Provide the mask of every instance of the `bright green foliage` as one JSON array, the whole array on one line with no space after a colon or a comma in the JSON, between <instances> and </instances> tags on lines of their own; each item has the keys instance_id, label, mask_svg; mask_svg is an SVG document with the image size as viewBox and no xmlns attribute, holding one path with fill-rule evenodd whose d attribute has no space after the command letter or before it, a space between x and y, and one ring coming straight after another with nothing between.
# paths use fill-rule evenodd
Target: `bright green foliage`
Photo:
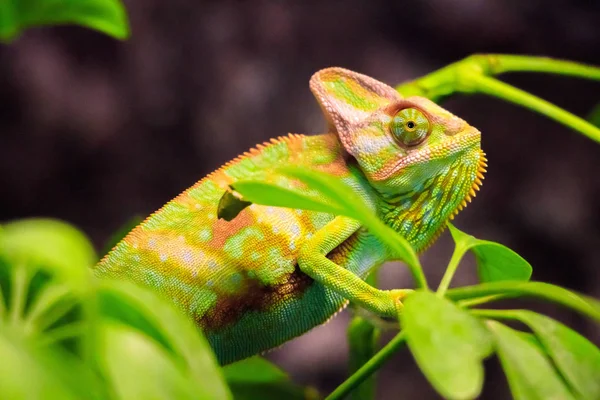
<instances>
[{"instance_id":1,"label":"bright green foliage","mask_svg":"<svg viewBox=\"0 0 600 400\"><path fill-rule=\"evenodd\" d=\"M472 286L468 286L452 289L447 292L447 297L454 301L468 300L482 298L489 296L499 296L494 298L534 297L559 304L572 309L596 321L600 321L600 303L574 292L558 286L542 282L499 281Z\"/></svg>"},{"instance_id":2,"label":"bright green foliage","mask_svg":"<svg viewBox=\"0 0 600 400\"><path fill-rule=\"evenodd\" d=\"M500 352L499 345L492 347L491 335L474 316L479 316L477 309L473 311L474 317L447 301L432 293L419 291L407 296L400 317L402 332L329 396L329 400L340 399L366 379L406 340L420 367L436 389L447 398L474 398L480 392L483 381L483 368L481 362L495 350ZM446 293L451 300L466 302L475 300L477 304L503 297L533 296L564 305L593 318L600 318L600 309L595 301L556 286L539 282L526 282L531 273L531 266L521 257L501 244L477 239L460 231L452 226L452 234L458 246L448 268L448 283L461 258L468 250L479 251L477 259L480 276L492 277L491 281L470 287L451 289ZM318 187L321 198L326 198L348 215L355 215L363 221L369 221L367 209L359 216L349 210L360 209L361 205L339 187L341 196L325 195L331 187L338 187L331 178L311 170L293 176L308 184L308 178L321 184L310 186L313 190ZM244 181L242 185L236 185L236 189L254 202L268 204L281 201L262 197L252 182ZM540 342L532 335L514 331L519 344L543 354L547 352ZM387 231L374 224L369 227L388 241L402 241L396 233ZM302 193L297 191L297 196L288 198L287 207L310 207L312 203L302 204ZM584 365L581 371L573 371L572 374L589 376L595 371ZM510 364L504 364L508 376L512 379L513 371ZM518 383L510 388L520 394L521 387ZM557 372L550 370L552 378ZM585 385L593 385L589 379ZM517 357L514 362L523 361Z\"/></svg>"},{"instance_id":3,"label":"bright green foliage","mask_svg":"<svg viewBox=\"0 0 600 400\"><path fill-rule=\"evenodd\" d=\"M319 396L315 389L302 387L293 383L285 373L275 366L261 357L256 356L228 365L223 368L223 373L226 381L233 395L234 399L239 400L264 399L267 400L287 399L292 400L317 400Z\"/></svg>"},{"instance_id":4,"label":"bright green foliage","mask_svg":"<svg viewBox=\"0 0 600 400\"><path fill-rule=\"evenodd\" d=\"M448 300L440 298L430 291L417 291L406 298L400 320L401 326L405 332L408 345L418 365L438 392L447 399L471 399L479 396L484 380L484 374L482 361L492 353L491 337L480 321Z\"/></svg>"},{"instance_id":5,"label":"bright green foliage","mask_svg":"<svg viewBox=\"0 0 600 400\"><path fill-rule=\"evenodd\" d=\"M532 337L538 350L544 352L552 360L553 366L566 382L575 396L585 399L596 399L600 397L600 350L585 338L564 325L548 317L526 310L473 310L476 315L484 317L518 321L528 326L534 334L528 334L530 342ZM517 331L521 335L525 334Z\"/></svg>"},{"instance_id":6,"label":"bright green foliage","mask_svg":"<svg viewBox=\"0 0 600 400\"><path fill-rule=\"evenodd\" d=\"M93 284L86 270L91 263L81 264L81 254L86 254L91 246L76 229L61 222L43 220L38 227L34 221L25 221L27 229L18 230L17 240L9 236L14 229L3 229L2 236L6 243L19 243L18 249L26 255L28 247L35 257L15 257L14 246L1 247L11 251L0 253L0 312L0 350L3 354L3 360L15 360L1 365L11 368L0 379L6 378L10 383L0 384L0 398L40 398L40 392L53 398L112 398L108 393L116 393L118 398L147 398L141 390L152 390L139 384L140 380L155 383L152 389L160 393L188 393L194 398L228 399L230 396L206 341L192 323L168 302L145 290L126 282L105 282L99 287ZM130 380L118 371L128 366L131 373L136 373L139 380ZM98 379L100 375L113 377L109 387L103 387ZM50 251L38 251L41 238L45 244L58 244ZM20 384L16 372L29 379L27 384ZM99 302L106 304L109 299L110 307L95 307ZM152 373L159 373L164 379L157 379ZM65 348L78 355L65 354ZM41 273L45 277L40 283L38 277ZM143 357L153 358L153 364ZM142 366L154 367L143 371Z\"/></svg>"},{"instance_id":7,"label":"bright green foliage","mask_svg":"<svg viewBox=\"0 0 600 400\"><path fill-rule=\"evenodd\" d=\"M213 383L208 379L200 381L194 379L179 368L168 353L150 338L135 329L113 323L105 323L99 335L101 341L99 359L100 367L106 371L108 380L113 387L119 399L142 399L157 398L189 399L208 398L223 399L227 396L213 397L210 389Z\"/></svg>"},{"instance_id":8,"label":"bright green foliage","mask_svg":"<svg viewBox=\"0 0 600 400\"><path fill-rule=\"evenodd\" d=\"M26 219L5 224L0 226L0 254L11 264L18 265L22 263L33 264L61 271L62 275L70 279L74 277L79 284L87 275L87 269L97 261L97 256L93 247L83 233L72 226L59 221L48 219Z\"/></svg>"},{"instance_id":9,"label":"bright green foliage","mask_svg":"<svg viewBox=\"0 0 600 400\"><path fill-rule=\"evenodd\" d=\"M545 316L524 310L515 312L515 316L530 327L537 336L561 374L577 394L586 399L593 399L600 398L600 354L600 350L585 338L564 325Z\"/></svg>"},{"instance_id":10,"label":"bright green foliage","mask_svg":"<svg viewBox=\"0 0 600 400\"><path fill-rule=\"evenodd\" d=\"M149 291L125 281L112 282L105 281L100 284L98 291L99 299L102 305L102 314L109 318L134 327L161 344L171 352L185 372L193 382L206 382L189 395L201 393L205 396L216 399L227 398L222 377L215 367L216 361L206 341L199 333L192 322L169 304ZM162 322L169 321L169 325Z\"/></svg>"},{"instance_id":11,"label":"bright green foliage","mask_svg":"<svg viewBox=\"0 0 600 400\"><path fill-rule=\"evenodd\" d=\"M480 240L459 230L451 224L448 224L449 230L456 244L455 254L454 258L461 258L466 251L470 250L474 253L477 263L477 271L481 282L490 282L506 280L529 280L532 272L532 267L528 262L515 252L507 247L497 243L484 240Z\"/></svg>"},{"instance_id":12,"label":"bright green foliage","mask_svg":"<svg viewBox=\"0 0 600 400\"><path fill-rule=\"evenodd\" d=\"M5 326L0 326L0 384L0 398L17 400L24 399L80 399L84 398L95 399L101 398L98 393L94 391L94 381L83 374L81 363L60 349L52 348L40 348L32 343L28 343L16 334L10 332Z\"/></svg>"},{"instance_id":13,"label":"bright green foliage","mask_svg":"<svg viewBox=\"0 0 600 400\"><path fill-rule=\"evenodd\" d=\"M129 27L125 10L120 0L0 0L0 40L8 41L14 39L26 28L45 25L76 24L94 29L119 39L126 39L129 35Z\"/></svg>"},{"instance_id":14,"label":"bright green foliage","mask_svg":"<svg viewBox=\"0 0 600 400\"><path fill-rule=\"evenodd\" d=\"M562 399L574 399L558 375L553 369L552 364L539 347L517 334L514 330L494 321L489 321L488 326L495 339L495 345L513 395L516 400L530 400L537 399L541 400L553 398Z\"/></svg>"}]
</instances>

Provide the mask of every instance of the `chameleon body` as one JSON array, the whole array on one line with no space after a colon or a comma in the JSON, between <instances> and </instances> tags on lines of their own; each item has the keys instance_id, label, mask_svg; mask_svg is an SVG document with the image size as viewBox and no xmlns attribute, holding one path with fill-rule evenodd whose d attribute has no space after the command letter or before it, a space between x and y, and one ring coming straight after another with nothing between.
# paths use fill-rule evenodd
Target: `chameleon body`
<instances>
[{"instance_id":1,"label":"chameleon body","mask_svg":"<svg viewBox=\"0 0 600 400\"><path fill-rule=\"evenodd\" d=\"M379 291L363 280L383 262L397 258L359 223L349 218L318 212L271 207L254 204L242 209L231 221L218 218L218 205L232 183L284 165L304 166L334 175L352 187L387 224L406 237L416 251L421 251L434 241L446 224L474 195L483 177L485 159L480 147L480 131L427 99L418 97L402 98L393 88L367 76L339 68L329 68L317 72L309 83L328 121L328 133L310 136L292 134L258 146L221 167L172 200L129 233L93 270L99 276L132 280L160 292L184 310L202 329L221 363L225 364L271 349L325 322L350 301L382 316L396 316L404 290Z\"/></svg>"}]
</instances>

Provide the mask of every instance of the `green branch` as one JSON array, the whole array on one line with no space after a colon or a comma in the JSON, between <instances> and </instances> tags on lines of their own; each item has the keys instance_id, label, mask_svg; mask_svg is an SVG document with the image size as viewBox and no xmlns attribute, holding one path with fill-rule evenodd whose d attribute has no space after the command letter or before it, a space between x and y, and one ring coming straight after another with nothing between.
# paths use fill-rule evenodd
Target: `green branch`
<instances>
[{"instance_id":1,"label":"green branch","mask_svg":"<svg viewBox=\"0 0 600 400\"><path fill-rule=\"evenodd\" d=\"M502 99L519 105L546 116L565 126L573 129L581 133L595 141L600 142L600 129L589 123L583 119L549 102L522 90L505 83L498 80L481 75L473 75L472 80L477 92Z\"/></svg>"},{"instance_id":2,"label":"green branch","mask_svg":"<svg viewBox=\"0 0 600 400\"><path fill-rule=\"evenodd\" d=\"M344 382L335 389L325 400L337 400L345 398L350 392L374 373L394 354L403 346L406 338L405 333L401 331L377 353L359 369Z\"/></svg>"},{"instance_id":3,"label":"green branch","mask_svg":"<svg viewBox=\"0 0 600 400\"><path fill-rule=\"evenodd\" d=\"M600 129L578 117L538 97L492 78L493 76L509 72L534 72L561 75L600 81L600 67L542 57L500 55L473 55L418 79L398 85L396 89L404 96L422 96L438 102L455 93L481 93L500 98L506 101L514 103L546 116L570 128L583 134L596 142L600 142Z\"/></svg>"}]
</instances>

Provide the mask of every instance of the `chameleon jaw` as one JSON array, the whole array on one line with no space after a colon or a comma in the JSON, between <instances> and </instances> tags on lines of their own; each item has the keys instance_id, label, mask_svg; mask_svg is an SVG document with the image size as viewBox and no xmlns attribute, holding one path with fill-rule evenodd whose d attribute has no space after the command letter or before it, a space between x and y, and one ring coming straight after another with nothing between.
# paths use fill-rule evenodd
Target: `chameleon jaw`
<instances>
[{"instance_id":1,"label":"chameleon jaw","mask_svg":"<svg viewBox=\"0 0 600 400\"><path fill-rule=\"evenodd\" d=\"M468 205L476 195L480 188L483 183L484 175L487 170L487 163L486 154L481 150L479 150L480 154L476 176L469 191L453 213L449 216L449 220L453 220L456 215Z\"/></svg>"},{"instance_id":2,"label":"chameleon jaw","mask_svg":"<svg viewBox=\"0 0 600 400\"><path fill-rule=\"evenodd\" d=\"M422 247L415 250L419 253L421 253L428 249L439 237L443 233L447 226L447 223L455 218L457 214L461 211L473 200L483 183L484 175L487 171L487 161L486 154L480 148L479 153L479 158L476 176L469 191L467 193L465 197L448 217L447 221L440 226L440 227Z\"/></svg>"}]
</instances>

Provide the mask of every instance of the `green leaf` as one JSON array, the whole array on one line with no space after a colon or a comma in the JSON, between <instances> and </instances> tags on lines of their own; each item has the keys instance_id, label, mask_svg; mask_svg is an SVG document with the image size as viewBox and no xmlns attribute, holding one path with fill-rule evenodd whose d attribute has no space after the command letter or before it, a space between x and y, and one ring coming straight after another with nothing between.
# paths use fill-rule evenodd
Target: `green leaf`
<instances>
[{"instance_id":1,"label":"green leaf","mask_svg":"<svg viewBox=\"0 0 600 400\"><path fill-rule=\"evenodd\" d=\"M238 382L263 383L277 382L289 380L287 374L265 359L259 356L254 356L223 367L223 373L227 383Z\"/></svg>"},{"instance_id":2,"label":"green leaf","mask_svg":"<svg viewBox=\"0 0 600 400\"><path fill-rule=\"evenodd\" d=\"M43 348L19 339L18 334L0 326L0 399L94 399L107 398L99 385L99 381L86 366L77 359L56 348Z\"/></svg>"},{"instance_id":3,"label":"green leaf","mask_svg":"<svg viewBox=\"0 0 600 400\"><path fill-rule=\"evenodd\" d=\"M281 399L283 398L292 400L296 399L301 400L315 399L319 396L313 388L304 388L291 382L286 374L274 365L261 357L256 356L223 367L223 373L233 395L234 399L239 400L266 399Z\"/></svg>"},{"instance_id":4,"label":"green leaf","mask_svg":"<svg viewBox=\"0 0 600 400\"><path fill-rule=\"evenodd\" d=\"M124 5L118 0L31 0L27 1L11 0L6 0L0 8L0 39L7 41L15 38L23 29L34 26L68 24L76 24L97 30L118 39L126 39L129 35L129 26Z\"/></svg>"},{"instance_id":5,"label":"green leaf","mask_svg":"<svg viewBox=\"0 0 600 400\"><path fill-rule=\"evenodd\" d=\"M457 248L461 248L463 252L470 250L474 253L476 259L479 278L481 282L489 282L509 280L527 281L531 278L532 268L528 262L515 252L507 247L495 242L478 239L461 231L448 222L449 230L456 244Z\"/></svg>"},{"instance_id":6,"label":"green leaf","mask_svg":"<svg viewBox=\"0 0 600 400\"><path fill-rule=\"evenodd\" d=\"M547 283L537 282L499 281L501 282L492 282L471 286L467 286L451 289L446 292L446 297L454 301L478 298L493 295L500 295L504 298L527 297L534 297L559 304L563 305L600 322L600 303L595 301L588 301L587 297L561 287Z\"/></svg>"},{"instance_id":7,"label":"green leaf","mask_svg":"<svg viewBox=\"0 0 600 400\"><path fill-rule=\"evenodd\" d=\"M57 220L47 219L23 219L3 225L0 231L0 256L13 265L26 264L44 268L53 273L57 273L64 279L73 283L74 287L84 287L90 275L89 268L98 260L95 251L91 243L83 233L71 225Z\"/></svg>"},{"instance_id":8,"label":"green leaf","mask_svg":"<svg viewBox=\"0 0 600 400\"><path fill-rule=\"evenodd\" d=\"M275 186L271 183L262 182L257 180L244 180L234 183L232 186L236 191L243 194L244 200L253 203L280 207L297 208L315 211L335 214L339 214L342 210L326 200L317 197L299 189Z\"/></svg>"},{"instance_id":9,"label":"green leaf","mask_svg":"<svg viewBox=\"0 0 600 400\"><path fill-rule=\"evenodd\" d=\"M526 310L516 310L512 311L502 310L514 318L526 324L531 328L554 362L556 367L575 391L585 399L600 399L600 350L584 337L562 324L548 317Z\"/></svg>"},{"instance_id":10,"label":"green leaf","mask_svg":"<svg viewBox=\"0 0 600 400\"><path fill-rule=\"evenodd\" d=\"M540 348L511 329L498 322L489 320L487 324L490 331L494 336L498 355L506 375L513 395L516 400L524 399L529 400L538 399L542 400L549 399L570 399L574 398L554 369L550 361L542 352Z\"/></svg>"},{"instance_id":11,"label":"green leaf","mask_svg":"<svg viewBox=\"0 0 600 400\"><path fill-rule=\"evenodd\" d=\"M427 291L417 291L406 298L401 316L401 325L406 335L408 345L418 365L433 386L443 397L451 399L473 399L480 394L484 378L483 360L492 353L492 345L490 336L479 320L449 301Z\"/></svg>"},{"instance_id":12,"label":"green leaf","mask_svg":"<svg viewBox=\"0 0 600 400\"><path fill-rule=\"evenodd\" d=\"M180 359L185 364L194 380L203 383L205 398L216 399L226 399L230 396L216 363L216 359L208 343L194 323L169 301L160 297L150 290L125 281L102 280L99 285L98 294L102 313L108 317L130 326L146 334Z\"/></svg>"},{"instance_id":13,"label":"green leaf","mask_svg":"<svg viewBox=\"0 0 600 400\"><path fill-rule=\"evenodd\" d=\"M119 323L105 323L100 338L102 342L98 345L99 354L99 364L105 372L119 399L189 399L210 398L210 390L203 390L211 385L210 380L196 380L163 348L147 336L138 331Z\"/></svg>"}]
</instances>

